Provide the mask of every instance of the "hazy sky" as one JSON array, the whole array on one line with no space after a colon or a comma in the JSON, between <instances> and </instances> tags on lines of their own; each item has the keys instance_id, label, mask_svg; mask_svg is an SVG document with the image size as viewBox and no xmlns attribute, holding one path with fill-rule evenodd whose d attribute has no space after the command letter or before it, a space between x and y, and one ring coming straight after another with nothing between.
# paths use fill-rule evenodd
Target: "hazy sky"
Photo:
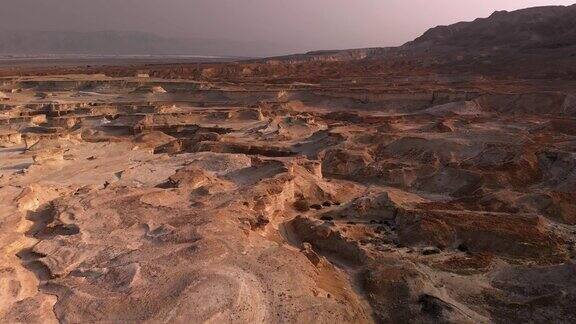
<instances>
[{"instance_id":1,"label":"hazy sky","mask_svg":"<svg viewBox=\"0 0 576 324\"><path fill-rule=\"evenodd\" d=\"M0 29L85 31L108 30L127 30L148 31L167 36L213 38L219 39L269 41L280 44L285 51L399 45L418 36L430 27L449 24L478 17L486 17L496 10L509 10L542 5L570 5L575 1L547 0L0 0Z\"/></svg>"}]
</instances>

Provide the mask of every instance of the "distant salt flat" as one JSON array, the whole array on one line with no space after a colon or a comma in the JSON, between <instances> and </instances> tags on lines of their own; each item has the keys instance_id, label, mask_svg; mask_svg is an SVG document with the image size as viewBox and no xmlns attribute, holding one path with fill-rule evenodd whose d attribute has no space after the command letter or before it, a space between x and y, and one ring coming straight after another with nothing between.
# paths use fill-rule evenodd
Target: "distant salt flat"
<instances>
[{"instance_id":1,"label":"distant salt flat","mask_svg":"<svg viewBox=\"0 0 576 324\"><path fill-rule=\"evenodd\" d=\"M193 55L185 54L163 55L141 54L124 54L120 55L98 54L50 54L28 55L14 55L0 54L0 60L51 60L74 59L223 59L227 60L232 59L239 59L239 57L210 55Z\"/></svg>"}]
</instances>

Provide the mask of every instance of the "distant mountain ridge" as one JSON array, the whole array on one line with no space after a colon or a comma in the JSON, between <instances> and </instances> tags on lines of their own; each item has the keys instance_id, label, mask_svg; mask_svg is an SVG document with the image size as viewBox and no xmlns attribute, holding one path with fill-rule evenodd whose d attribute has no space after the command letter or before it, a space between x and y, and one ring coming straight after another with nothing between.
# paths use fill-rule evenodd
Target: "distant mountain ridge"
<instances>
[{"instance_id":1,"label":"distant mountain ridge","mask_svg":"<svg viewBox=\"0 0 576 324\"><path fill-rule=\"evenodd\" d=\"M423 48L454 47L471 49L485 49L496 48L515 49L556 48L576 45L576 5L570 6L554 6L536 7L512 11L498 11L486 18L479 18L471 22L461 22L447 26L440 26L430 29L421 36L403 46L405 48Z\"/></svg>"},{"instance_id":2,"label":"distant mountain ridge","mask_svg":"<svg viewBox=\"0 0 576 324\"><path fill-rule=\"evenodd\" d=\"M268 43L168 38L148 33L134 32L93 32L89 33L73 32L0 32L0 54L118 54L175 55L179 54L215 56L253 57L255 62L285 63L378 60L392 64L410 66L434 67L441 71L455 68L464 73L475 70L484 73L516 74L525 77L544 77L557 76L572 79L576 73L576 4L569 6L552 6L536 7L512 11L497 11L488 17L446 26L438 26L430 29L414 40L398 47L385 47L316 51L300 54L279 56L278 49L287 47Z\"/></svg>"},{"instance_id":3,"label":"distant mountain ridge","mask_svg":"<svg viewBox=\"0 0 576 324\"><path fill-rule=\"evenodd\" d=\"M191 39L162 37L152 33L124 31L72 32L44 31L0 31L0 54L23 55L64 54L90 54L113 55L177 55L236 56L253 57L275 55L278 47L274 44L263 42L246 42L208 39Z\"/></svg>"},{"instance_id":4,"label":"distant mountain ridge","mask_svg":"<svg viewBox=\"0 0 576 324\"><path fill-rule=\"evenodd\" d=\"M498 11L486 18L479 18L471 22L461 22L446 26L438 26L430 29L421 36L399 47L388 47L325 51L317 51L301 54L289 55L266 59L292 62L305 61L346 61L362 59L385 58L391 59L395 58L436 57L438 61L448 62L464 54L486 57L496 53L506 55L521 52L528 50L545 55L550 55L549 50L568 51L570 56L576 47L576 4L569 6L552 6L536 7L512 11Z\"/></svg>"}]
</instances>

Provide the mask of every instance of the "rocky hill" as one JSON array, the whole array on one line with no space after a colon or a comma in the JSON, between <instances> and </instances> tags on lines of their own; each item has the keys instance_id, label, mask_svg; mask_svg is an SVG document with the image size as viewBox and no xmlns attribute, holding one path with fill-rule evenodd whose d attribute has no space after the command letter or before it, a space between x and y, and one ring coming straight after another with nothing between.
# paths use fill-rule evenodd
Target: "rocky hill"
<instances>
[{"instance_id":1,"label":"rocky hill","mask_svg":"<svg viewBox=\"0 0 576 324\"><path fill-rule=\"evenodd\" d=\"M570 6L555 6L537 7L514 11L499 11L486 18L480 18L470 22L461 22L447 26L440 26L432 28L416 39L399 47L357 49L337 51L319 51L268 59L269 62L282 61L290 63L301 62L340 62L364 60L378 60L385 63L387 67L393 66L408 69L423 67L438 73L470 73L486 75L512 76L526 78L552 78L573 79L576 75L576 5Z\"/></svg>"},{"instance_id":2,"label":"rocky hill","mask_svg":"<svg viewBox=\"0 0 576 324\"><path fill-rule=\"evenodd\" d=\"M512 50L535 49L552 49L576 45L576 5L570 6L556 6L536 7L509 12L505 11L497 11L487 18L480 18L470 22L462 22L447 26L439 26L431 29L413 41L406 44L404 48L410 49L427 47L433 50L444 47L451 47L464 48L469 50L486 49L508 49Z\"/></svg>"}]
</instances>

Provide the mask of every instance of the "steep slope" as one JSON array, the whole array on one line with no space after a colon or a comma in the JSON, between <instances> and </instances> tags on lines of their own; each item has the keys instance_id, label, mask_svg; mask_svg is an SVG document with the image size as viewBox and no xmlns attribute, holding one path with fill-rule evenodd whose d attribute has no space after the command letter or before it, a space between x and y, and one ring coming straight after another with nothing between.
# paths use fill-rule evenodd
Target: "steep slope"
<instances>
[{"instance_id":1,"label":"steep slope","mask_svg":"<svg viewBox=\"0 0 576 324\"><path fill-rule=\"evenodd\" d=\"M480 18L470 22L462 22L447 26L440 26L430 29L421 36L404 46L407 49L426 47L434 49L447 46L470 49L489 49L502 48L514 50L529 49L556 48L576 45L576 5L571 6L558 6L536 7L509 12L505 11L497 11L487 18Z\"/></svg>"}]
</instances>

